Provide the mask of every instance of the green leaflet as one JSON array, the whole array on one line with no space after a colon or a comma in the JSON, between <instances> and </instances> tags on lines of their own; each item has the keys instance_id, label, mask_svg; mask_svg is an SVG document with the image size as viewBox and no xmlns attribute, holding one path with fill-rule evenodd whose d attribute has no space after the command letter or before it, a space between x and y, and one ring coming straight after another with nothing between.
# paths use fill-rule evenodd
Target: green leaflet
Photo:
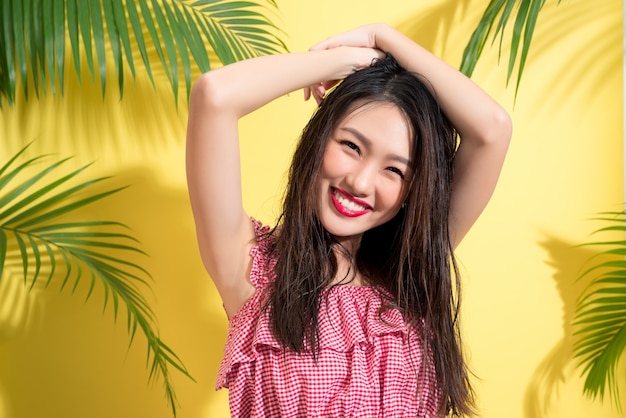
<instances>
[{"instance_id":1,"label":"green leaflet","mask_svg":"<svg viewBox=\"0 0 626 418\"><path fill-rule=\"evenodd\" d=\"M590 278L590 282L581 295L577 303L574 325L576 327L574 349L581 375L585 377L584 392L590 396L603 398L607 391L620 410L619 386L616 377L616 372L619 361L626 351L626 262L623 258L626 254L626 241L620 240L590 242L583 245L608 248L589 259L591 266L585 269L579 278ZM595 219L609 225L596 230L595 234L613 231L623 232L626 222L626 211L601 214L606 216Z\"/></svg>"},{"instance_id":2,"label":"green leaflet","mask_svg":"<svg viewBox=\"0 0 626 418\"><path fill-rule=\"evenodd\" d=\"M167 399L175 415L176 399L169 370L173 367L191 379L181 360L159 339L155 323L155 317L141 290L149 288L150 273L130 257L144 254L137 241L122 223L106 220L68 221L68 214L73 214L87 205L95 204L124 189L123 187L100 191L101 184L107 177L77 182L89 165L69 172L61 172L68 158L53 162L42 168L46 155L26 159L24 154L30 143L0 168L0 281L6 263L21 264L24 284L30 289L42 280L47 287L52 281L58 281L62 292L68 282L73 281L72 292L77 289L78 284L87 280L88 288L85 300L89 300L95 286L101 286L104 291L103 311L111 303L113 307L113 319L117 319L120 306L126 311L126 322L131 344L138 329L147 340L149 380L162 378ZM8 253L10 246L19 250Z\"/></svg>"},{"instance_id":3,"label":"green leaflet","mask_svg":"<svg viewBox=\"0 0 626 418\"><path fill-rule=\"evenodd\" d=\"M71 56L67 57L72 63L78 78L82 83L81 48L92 83L98 75L103 98L108 83L115 80L123 96L127 69L134 80L139 72L147 75L154 87L155 82L148 51L154 47L177 102L181 71L184 76L185 87L188 97L191 87L192 71L197 67L201 72L209 71L210 65L207 44L213 49L222 63L226 64L250 57L286 51L286 45L276 34L283 33L262 13L268 9L264 2L249 1L132 0L8 0L2 3L2 49L0 55L0 106L5 100L11 107L14 103L17 84L21 84L27 100L29 96L27 79L32 79L36 96L42 92L46 95L49 82L53 93L63 93L65 88L66 46L65 35L68 33ZM144 71L138 69L133 57L133 51L140 51ZM110 75L107 60L112 59L115 76ZM270 1L271 7L276 7L275 3ZM144 28L150 36L144 36Z\"/></svg>"}]
</instances>

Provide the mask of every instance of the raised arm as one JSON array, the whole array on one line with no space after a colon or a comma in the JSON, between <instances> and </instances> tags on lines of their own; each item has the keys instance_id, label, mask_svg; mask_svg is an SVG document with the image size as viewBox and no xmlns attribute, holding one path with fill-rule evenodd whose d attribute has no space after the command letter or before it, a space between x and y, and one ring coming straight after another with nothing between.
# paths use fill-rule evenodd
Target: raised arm
<instances>
[{"instance_id":1,"label":"raised arm","mask_svg":"<svg viewBox=\"0 0 626 418\"><path fill-rule=\"evenodd\" d=\"M455 158L453 187L451 199L450 230L452 243L455 248L469 230L485 207L495 188L510 140L512 130L511 121L506 111L480 88L464 75L399 32L388 26L381 24L373 24L334 36L314 46L311 50L321 50L344 45L373 47L392 54L402 67L426 78L443 110L451 121L461 137L461 142ZM317 90L316 95L324 93Z\"/></svg>"},{"instance_id":2,"label":"raised arm","mask_svg":"<svg viewBox=\"0 0 626 418\"><path fill-rule=\"evenodd\" d=\"M371 48L343 47L329 50L261 57L239 62L204 74L196 81L191 92L187 136L187 180L201 257L221 296L226 310L231 317L255 291L248 279L250 265L249 250L255 239L251 223L242 205L242 196L238 131L238 119L278 97L295 90L324 81L341 79L358 69L370 64L381 53Z\"/></svg>"}]
</instances>

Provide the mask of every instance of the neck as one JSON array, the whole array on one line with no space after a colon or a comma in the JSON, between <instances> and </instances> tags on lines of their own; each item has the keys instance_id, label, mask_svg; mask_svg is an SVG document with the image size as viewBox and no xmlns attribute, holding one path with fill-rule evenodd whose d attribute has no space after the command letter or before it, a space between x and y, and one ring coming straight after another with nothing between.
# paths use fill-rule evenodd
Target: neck
<instances>
[{"instance_id":1,"label":"neck","mask_svg":"<svg viewBox=\"0 0 626 418\"><path fill-rule=\"evenodd\" d=\"M337 257L343 256L346 257L346 254L343 253L347 252L352 255L356 254L360 246L362 235L358 235L356 236L351 236L341 237L333 236L336 243L334 246L334 250Z\"/></svg>"},{"instance_id":2,"label":"neck","mask_svg":"<svg viewBox=\"0 0 626 418\"><path fill-rule=\"evenodd\" d=\"M333 249L337 262L337 272L332 284L358 286L362 286L364 283L361 273L358 271L355 260L355 255L360 243L360 237L357 243L355 240L343 240L334 245Z\"/></svg>"}]
</instances>

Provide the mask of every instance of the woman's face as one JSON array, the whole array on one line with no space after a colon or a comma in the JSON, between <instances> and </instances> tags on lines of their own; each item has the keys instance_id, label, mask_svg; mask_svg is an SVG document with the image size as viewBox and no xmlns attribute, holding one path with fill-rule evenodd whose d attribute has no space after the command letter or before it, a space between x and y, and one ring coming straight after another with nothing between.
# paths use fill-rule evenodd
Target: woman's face
<instances>
[{"instance_id":1,"label":"woman's face","mask_svg":"<svg viewBox=\"0 0 626 418\"><path fill-rule=\"evenodd\" d=\"M407 187L412 175L410 158L411 154L411 130L406 118L400 109L393 104L382 102L372 102L355 108L340 122L328 141L324 154L318 186L319 194L317 205L318 216L324 228L341 242L358 244L363 233L392 219L398 212L407 194Z\"/></svg>"}]
</instances>

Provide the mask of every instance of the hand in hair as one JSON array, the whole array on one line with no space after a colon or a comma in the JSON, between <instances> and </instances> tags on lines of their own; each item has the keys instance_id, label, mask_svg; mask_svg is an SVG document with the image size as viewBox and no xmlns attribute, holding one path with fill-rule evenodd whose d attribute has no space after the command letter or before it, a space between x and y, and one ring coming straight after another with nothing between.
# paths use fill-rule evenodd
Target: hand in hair
<instances>
[{"instance_id":1,"label":"hand in hair","mask_svg":"<svg viewBox=\"0 0 626 418\"><path fill-rule=\"evenodd\" d=\"M319 106L326 93L341 81L341 79L353 72L371 65L377 59L384 58L385 54L381 51L375 48L371 48L357 45L352 45L352 47L344 49L346 54L352 54L354 57L352 66L347 73L340 78L322 81L304 88L304 99L309 100L312 96ZM320 43L309 49L309 51L319 51L347 46L339 44L322 48L317 47Z\"/></svg>"}]
</instances>

